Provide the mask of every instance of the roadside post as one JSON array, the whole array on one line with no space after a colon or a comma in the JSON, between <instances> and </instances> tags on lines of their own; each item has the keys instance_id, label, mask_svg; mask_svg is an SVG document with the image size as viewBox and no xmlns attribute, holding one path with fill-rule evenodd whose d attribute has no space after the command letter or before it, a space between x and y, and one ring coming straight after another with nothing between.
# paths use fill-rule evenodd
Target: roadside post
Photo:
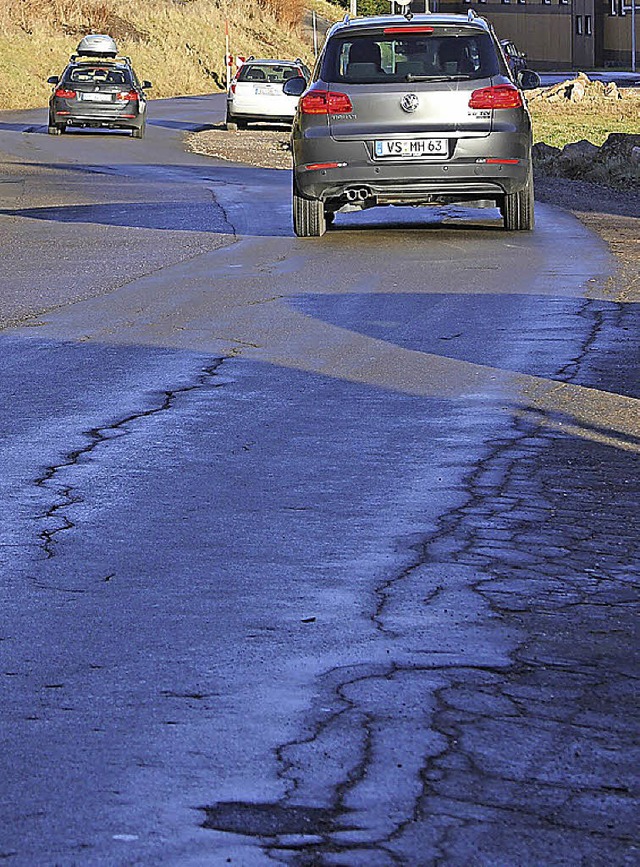
<instances>
[{"instance_id":1,"label":"roadside post","mask_svg":"<svg viewBox=\"0 0 640 867\"><path fill-rule=\"evenodd\" d=\"M230 53L229 31L228 20L225 19L225 59L226 81L226 89L228 93L230 88L231 70L230 66L232 59Z\"/></svg>"},{"instance_id":2,"label":"roadside post","mask_svg":"<svg viewBox=\"0 0 640 867\"><path fill-rule=\"evenodd\" d=\"M620 14L625 16L630 12L631 40L631 72L635 73L637 69L637 62L636 58L637 52L636 23L636 12L639 7L636 4L636 0L632 0L631 4L625 4L624 0L621 1L620 8Z\"/></svg>"},{"instance_id":3,"label":"roadside post","mask_svg":"<svg viewBox=\"0 0 640 867\"><path fill-rule=\"evenodd\" d=\"M314 57L317 57L318 53L318 47L317 24L317 20L316 11L312 9L312 21L313 37L313 41Z\"/></svg>"},{"instance_id":4,"label":"roadside post","mask_svg":"<svg viewBox=\"0 0 640 867\"><path fill-rule=\"evenodd\" d=\"M636 71L636 0L632 0L631 9L631 32L632 36L631 41L631 50L632 54L631 61L631 71L635 73Z\"/></svg>"}]
</instances>

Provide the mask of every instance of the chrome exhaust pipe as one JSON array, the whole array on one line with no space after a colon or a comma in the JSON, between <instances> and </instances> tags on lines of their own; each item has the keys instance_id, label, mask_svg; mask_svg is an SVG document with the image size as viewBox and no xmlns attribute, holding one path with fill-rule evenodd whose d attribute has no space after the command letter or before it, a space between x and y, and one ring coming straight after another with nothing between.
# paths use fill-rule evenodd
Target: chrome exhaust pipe
<instances>
[{"instance_id":1,"label":"chrome exhaust pipe","mask_svg":"<svg viewBox=\"0 0 640 867\"><path fill-rule=\"evenodd\" d=\"M346 192L346 197L348 202L363 202L369 198L370 198L370 192L365 188L349 188Z\"/></svg>"}]
</instances>

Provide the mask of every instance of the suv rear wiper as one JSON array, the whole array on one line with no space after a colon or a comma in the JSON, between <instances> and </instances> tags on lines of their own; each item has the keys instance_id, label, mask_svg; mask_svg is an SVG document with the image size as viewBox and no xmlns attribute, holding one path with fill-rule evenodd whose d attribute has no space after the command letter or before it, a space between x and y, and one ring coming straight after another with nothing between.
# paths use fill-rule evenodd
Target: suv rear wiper
<instances>
[{"instance_id":1,"label":"suv rear wiper","mask_svg":"<svg viewBox=\"0 0 640 867\"><path fill-rule=\"evenodd\" d=\"M409 73L405 76L405 80L409 82L424 82L429 81L438 82L447 81L468 80L472 78L472 74L441 75L434 76L432 75L416 75Z\"/></svg>"}]
</instances>

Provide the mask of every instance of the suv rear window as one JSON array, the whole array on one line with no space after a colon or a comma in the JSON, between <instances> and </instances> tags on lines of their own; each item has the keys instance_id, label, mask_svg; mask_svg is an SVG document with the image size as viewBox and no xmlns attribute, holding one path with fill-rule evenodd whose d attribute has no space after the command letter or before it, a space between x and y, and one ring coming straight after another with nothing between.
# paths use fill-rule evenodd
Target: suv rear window
<instances>
[{"instance_id":1,"label":"suv rear window","mask_svg":"<svg viewBox=\"0 0 640 867\"><path fill-rule=\"evenodd\" d=\"M321 76L327 82L362 84L406 81L487 78L499 74L499 63L491 36L486 32L454 33L441 30L433 33L389 33L347 34L330 39L325 55Z\"/></svg>"},{"instance_id":2,"label":"suv rear window","mask_svg":"<svg viewBox=\"0 0 640 867\"><path fill-rule=\"evenodd\" d=\"M298 67L290 65L262 64L250 64L244 63L239 71L237 80L240 82L269 82L282 83L290 78L295 77L302 76L302 72Z\"/></svg>"}]
</instances>

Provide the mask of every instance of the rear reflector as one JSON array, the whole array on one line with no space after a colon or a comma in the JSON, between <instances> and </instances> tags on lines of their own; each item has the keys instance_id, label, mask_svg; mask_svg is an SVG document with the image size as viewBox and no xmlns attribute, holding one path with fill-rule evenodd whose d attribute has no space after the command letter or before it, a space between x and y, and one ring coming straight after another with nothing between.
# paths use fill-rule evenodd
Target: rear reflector
<instances>
[{"instance_id":1,"label":"rear reflector","mask_svg":"<svg viewBox=\"0 0 640 867\"><path fill-rule=\"evenodd\" d=\"M321 163L307 164L305 167L306 170L316 170L329 169L334 168L343 167L348 164L344 162L328 162L326 163Z\"/></svg>"},{"instance_id":2,"label":"rear reflector","mask_svg":"<svg viewBox=\"0 0 640 867\"><path fill-rule=\"evenodd\" d=\"M501 164L512 165L516 165L521 161L518 159L507 159L489 158L485 160L485 164Z\"/></svg>"},{"instance_id":3,"label":"rear reflector","mask_svg":"<svg viewBox=\"0 0 640 867\"><path fill-rule=\"evenodd\" d=\"M469 103L469 107L475 109L508 109L522 107L523 104L520 92L513 84L506 84L487 87L473 91Z\"/></svg>"},{"instance_id":4,"label":"rear reflector","mask_svg":"<svg viewBox=\"0 0 640 867\"><path fill-rule=\"evenodd\" d=\"M353 108L350 98L346 94L330 91L312 89L305 95L301 99L299 104L302 114L322 115L331 115L351 113Z\"/></svg>"},{"instance_id":5,"label":"rear reflector","mask_svg":"<svg viewBox=\"0 0 640 867\"><path fill-rule=\"evenodd\" d=\"M76 98L76 91L63 88L58 88L55 92L55 96L59 98L70 99Z\"/></svg>"},{"instance_id":6,"label":"rear reflector","mask_svg":"<svg viewBox=\"0 0 640 867\"><path fill-rule=\"evenodd\" d=\"M434 32L433 28L428 26L408 26L404 27L390 27L384 28L383 32L385 35L390 34L416 34L414 33L431 34Z\"/></svg>"}]
</instances>

